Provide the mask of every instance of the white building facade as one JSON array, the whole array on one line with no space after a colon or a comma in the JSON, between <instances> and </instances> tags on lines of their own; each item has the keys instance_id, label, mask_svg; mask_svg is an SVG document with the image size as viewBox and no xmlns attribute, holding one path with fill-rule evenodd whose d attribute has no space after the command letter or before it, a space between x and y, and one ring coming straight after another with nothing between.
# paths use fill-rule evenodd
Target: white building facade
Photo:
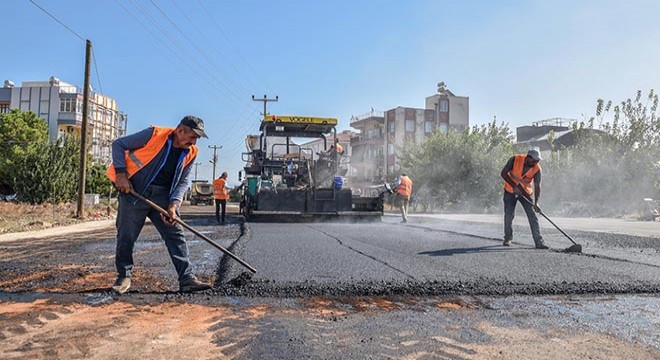
<instances>
[{"instance_id":1,"label":"white building facade","mask_svg":"<svg viewBox=\"0 0 660 360\"><path fill-rule=\"evenodd\" d=\"M22 111L32 111L39 117L47 120L49 137L53 141L67 134L75 134L80 135L82 124L82 113L83 95L81 89L74 85L62 81L52 76L48 81L33 81L23 82L20 87L16 87L11 81L5 81L3 86L0 90L0 112L8 112L12 109L18 109ZM90 146L90 153L94 160L106 164L111 161L111 141L126 134L127 115L120 111L115 100L100 93L90 92L88 122L87 132Z\"/></svg>"}]
</instances>

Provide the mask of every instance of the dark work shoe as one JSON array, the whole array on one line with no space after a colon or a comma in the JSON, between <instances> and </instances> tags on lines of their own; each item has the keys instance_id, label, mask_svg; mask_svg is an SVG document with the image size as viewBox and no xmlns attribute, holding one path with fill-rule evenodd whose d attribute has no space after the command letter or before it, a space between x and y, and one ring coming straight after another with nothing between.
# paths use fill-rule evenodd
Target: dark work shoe
<instances>
[{"instance_id":1,"label":"dark work shoe","mask_svg":"<svg viewBox=\"0 0 660 360\"><path fill-rule=\"evenodd\" d=\"M503 242L503 246L511 246L512 240L508 239L505 239Z\"/></svg>"},{"instance_id":2,"label":"dark work shoe","mask_svg":"<svg viewBox=\"0 0 660 360\"><path fill-rule=\"evenodd\" d=\"M112 287L112 290L116 292L118 294L123 294L127 292L130 289L131 285L131 279L127 277L118 277Z\"/></svg>"},{"instance_id":3,"label":"dark work shoe","mask_svg":"<svg viewBox=\"0 0 660 360\"><path fill-rule=\"evenodd\" d=\"M211 288L211 285L206 283L201 282L194 277L191 277L186 280L182 282L178 285L180 285L179 291L182 292L193 292L206 290Z\"/></svg>"},{"instance_id":4,"label":"dark work shoe","mask_svg":"<svg viewBox=\"0 0 660 360\"><path fill-rule=\"evenodd\" d=\"M542 243L535 245L536 249L549 249L549 247L543 243Z\"/></svg>"}]
</instances>

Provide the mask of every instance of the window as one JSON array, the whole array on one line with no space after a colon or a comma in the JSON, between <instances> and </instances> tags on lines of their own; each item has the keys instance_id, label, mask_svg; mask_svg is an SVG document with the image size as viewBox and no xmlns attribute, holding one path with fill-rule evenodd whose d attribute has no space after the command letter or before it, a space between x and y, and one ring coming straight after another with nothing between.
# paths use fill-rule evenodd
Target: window
<instances>
[{"instance_id":1,"label":"window","mask_svg":"<svg viewBox=\"0 0 660 360\"><path fill-rule=\"evenodd\" d=\"M443 123L441 123L439 127L439 128L442 133L446 133L448 129L448 125Z\"/></svg>"},{"instance_id":2,"label":"window","mask_svg":"<svg viewBox=\"0 0 660 360\"><path fill-rule=\"evenodd\" d=\"M60 100L60 112L76 112L76 100L74 99L65 98Z\"/></svg>"},{"instance_id":3,"label":"window","mask_svg":"<svg viewBox=\"0 0 660 360\"><path fill-rule=\"evenodd\" d=\"M448 101L444 100L439 103L439 111L442 112L448 112Z\"/></svg>"},{"instance_id":4,"label":"window","mask_svg":"<svg viewBox=\"0 0 660 360\"><path fill-rule=\"evenodd\" d=\"M391 120L390 121L388 124L388 130L390 133L394 133L395 131L395 121Z\"/></svg>"},{"instance_id":5,"label":"window","mask_svg":"<svg viewBox=\"0 0 660 360\"><path fill-rule=\"evenodd\" d=\"M434 130L434 123L430 121L426 121L425 124L425 134L431 134Z\"/></svg>"},{"instance_id":6,"label":"window","mask_svg":"<svg viewBox=\"0 0 660 360\"><path fill-rule=\"evenodd\" d=\"M415 132L415 120L405 120L405 131L408 132Z\"/></svg>"},{"instance_id":7,"label":"window","mask_svg":"<svg viewBox=\"0 0 660 360\"><path fill-rule=\"evenodd\" d=\"M393 155L395 151L395 149L394 144L388 144L388 155Z\"/></svg>"},{"instance_id":8,"label":"window","mask_svg":"<svg viewBox=\"0 0 660 360\"><path fill-rule=\"evenodd\" d=\"M40 109L40 117L44 118L48 118L49 112L49 101L47 100L41 100L39 107Z\"/></svg>"}]
</instances>

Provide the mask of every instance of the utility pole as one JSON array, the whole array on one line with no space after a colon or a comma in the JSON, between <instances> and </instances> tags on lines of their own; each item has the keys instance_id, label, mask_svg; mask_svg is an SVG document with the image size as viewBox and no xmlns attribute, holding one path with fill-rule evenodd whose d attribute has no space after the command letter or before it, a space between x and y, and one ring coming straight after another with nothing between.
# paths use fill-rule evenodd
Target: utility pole
<instances>
[{"instance_id":1,"label":"utility pole","mask_svg":"<svg viewBox=\"0 0 660 360\"><path fill-rule=\"evenodd\" d=\"M264 119L266 119L267 114L267 103L270 102L278 102L278 96L276 95L275 99L269 99L265 94L263 98L264 99L257 99L253 94L252 96L252 100L255 101L259 101L263 102L264 109L263 112Z\"/></svg>"},{"instance_id":2,"label":"utility pole","mask_svg":"<svg viewBox=\"0 0 660 360\"><path fill-rule=\"evenodd\" d=\"M197 178L197 171L198 165L201 165L201 163L197 162L193 164L195 167L194 179L196 182Z\"/></svg>"},{"instance_id":3,"label":"utility pole","mask_svg":"<svg viewBox=\"0 0 660 360\"><path fill-rule=\"evenodd\" d=\"M86 48L85 63L82 114L81 135L80 160L79 181L77 213L77 218L83 218L85 214L84 213L85 178L86 173L87 153L87 139L88 111L90 76L90 71L92 44L90 40L86 40Z\"/></svg>"},{"instance_id":4,"label":"utility pole","mask_svg":"<svg viewBox=\"0 0 660 360\"><path fill-rule=\"evenodd\" d=\"M216 170L217 158L216 151L223 148L220 146L212 145L214 146L209 145L208 147L213 149L213 157L211 161L209 162L213 164L213 177L211 181L214 181L216 177Z\"/></svg>"}]
</instances>

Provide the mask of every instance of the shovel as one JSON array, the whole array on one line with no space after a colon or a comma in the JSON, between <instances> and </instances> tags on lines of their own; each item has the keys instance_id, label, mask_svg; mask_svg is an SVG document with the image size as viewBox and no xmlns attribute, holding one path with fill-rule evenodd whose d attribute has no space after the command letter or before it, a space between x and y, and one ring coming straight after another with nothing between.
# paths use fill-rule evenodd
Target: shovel
<instances>
[{"instance_id":1,"label":"shovel","mask_svg":"<svg viewBox=\"0 0 660 360\"><path fill-rule=\"evenodd\" d=\"M181 225L185 228L204 240L214 247L221 251L235 260L245 267L254 274L257 270L241 259L234 254L229 251L206 236L193 228L178 218L174 218L173 220ZM168 212L153 202L139 194L132 189L131 189L129 194L135 197L146 203L159 212L167 218L171 218Z\"/></svg>"},{"instance_id":2,"label":"shovel","mask_svg":"<svg viewBox=\"0 0 660 360\"><path fill-rule=\"evenodd\" d=\"M572 253L582 253L582 245L577 243L567 234L560 228L549 218L542 212L539 207L539 213L558 230L567 238L574 244L563 250L563 252ZM526 196L523 194L518 197L523 199L534 207L533 202Z\"/></svg>"}]
</instances>

